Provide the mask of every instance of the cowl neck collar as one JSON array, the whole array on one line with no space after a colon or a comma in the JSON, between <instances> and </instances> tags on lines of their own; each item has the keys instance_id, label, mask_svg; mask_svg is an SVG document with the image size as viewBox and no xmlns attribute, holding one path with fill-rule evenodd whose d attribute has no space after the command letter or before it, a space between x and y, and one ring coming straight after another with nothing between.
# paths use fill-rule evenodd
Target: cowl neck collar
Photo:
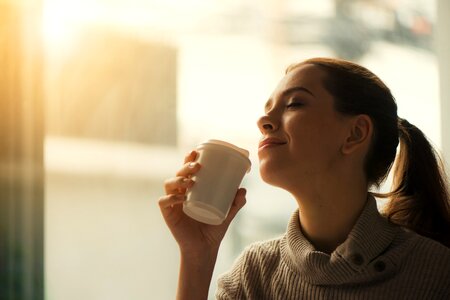
<instances>
[{"instance_id":1,"label":"cowl neck collar","mask_svg":"<svg viewBox=\"0 0 450 300\"><path fill-rule=\"evenodd\" d=\"M298 210L294 212L288 224L287 231L281 242L281 254L283 259L292 270L309 283L319 285L332 285L355 284L371 281L381 280L395 273L402 255L399 251L387 251L394 239L401 229L391 224L378 212L375 198L369 194L366 204L346 240L330 254L318 251L313 246L302 233L300 225Z\"/></svg>"}]
</instances>

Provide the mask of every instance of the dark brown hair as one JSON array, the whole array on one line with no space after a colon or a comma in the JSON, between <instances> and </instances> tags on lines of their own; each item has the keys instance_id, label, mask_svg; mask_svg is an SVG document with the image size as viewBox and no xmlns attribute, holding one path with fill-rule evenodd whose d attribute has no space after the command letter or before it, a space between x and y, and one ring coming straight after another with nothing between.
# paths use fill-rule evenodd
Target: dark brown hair
<instances>
[{"instance_id":1,"label":"dark brown hair","mask_svg":"<svg viewBox=\"0 0 450 300\"><path fill-rule=\"evenodd\" d=\"M386 178L395 161L393 186L391 192L386 194L372 193L378 197L390 198L383 212L391 222L412 230L450 247L450 210L448 184L443 165L438 155L422 132L404 119L398 118L396 102L390 90L377 76L367 69L357 64L345 60L326 58L312 58L301 63L292 65L286 69L286 74L301 65L310 64L320 67L327 75L323 82L324 86L334 97L336 110L344 114L351 115L364 114L370 117L374 125L374 130L370 150L366 157L364 168L369 184L378 187ZM397 148L400 139L400 148L396 159Z\"/></svg>"}]
</instances>

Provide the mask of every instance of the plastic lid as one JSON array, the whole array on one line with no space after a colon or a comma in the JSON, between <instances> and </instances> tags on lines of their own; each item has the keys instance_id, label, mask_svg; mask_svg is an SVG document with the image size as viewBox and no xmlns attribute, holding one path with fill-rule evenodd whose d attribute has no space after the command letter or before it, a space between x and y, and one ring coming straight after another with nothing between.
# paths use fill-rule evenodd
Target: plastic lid
<instances>
[{"instance_id":1,"label":"plastic lid","mask_svg":"<svg viewBox=\"0 0 450 300\"><path fill-rule=\"evenodd\" d=\"M249 151L238 147L230 143L223 141L214 139L210 139L205 142L201 144L213 144L225 146L230 148L239 152L243 155L248 158L249 156Z\"/></svg>"}]
</instances>

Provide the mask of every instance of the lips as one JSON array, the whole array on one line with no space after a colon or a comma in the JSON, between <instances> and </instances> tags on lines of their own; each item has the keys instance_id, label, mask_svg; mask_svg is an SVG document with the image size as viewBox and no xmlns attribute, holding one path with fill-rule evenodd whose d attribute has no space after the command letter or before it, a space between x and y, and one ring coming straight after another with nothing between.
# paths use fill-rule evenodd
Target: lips
<instances>
[{"instance_id":1,"label":"lips","mask_svg":"<svg viewBox=\"0 0 450 300\"><path fill-rule=\"evenodd\" d=\"M259 150L263 149L264 148L286 144L284 141L277 138L269 137L271 138L266 138L259 143Z\"/></svg>"}]
</instances>

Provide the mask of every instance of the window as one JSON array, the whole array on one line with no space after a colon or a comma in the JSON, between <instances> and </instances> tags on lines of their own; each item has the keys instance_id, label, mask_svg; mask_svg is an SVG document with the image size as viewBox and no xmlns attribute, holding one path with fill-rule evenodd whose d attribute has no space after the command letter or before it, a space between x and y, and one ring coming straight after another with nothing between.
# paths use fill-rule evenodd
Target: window
<instances>
[{"instance_id":1,"label":"window","mask_svg":"<svg viewBox=\"0 0 450 300\"><path fill-rule=\"evenodd\" d=\"M26 245L20 239L35 241L28 257L42 285L45 269L45 298L50 299L174 299L178 270L178 249L160 214L157 200L163 193L163 180L174 175L182 163L184 155L202 141L213 138L226 140L250 150L253 170L244 178L243 186L247 188L247 205L232 224L222 245L210 289L212 300L218 275L229 269L234 259L251 242L275 237L283 233L296 204L288 193L263 183L258 174L257 146L260 135L255 122L263 112L264 104L289 64L314 56L331 56L354 60L374 71L391 89L397 100L400 115L423 130L438 149L447 149L441 108L450 91L439 86L440 75L448 79L448 65L440 74L435 43L437 35L446 44L449 38L439 34L435 1L333 0L267 1L263 4L253 1L149 0L82 0L78 1L47 0L18 5L3 1L0 20L1 38L10 43L1 50L14 59L0 60L7 70L20 70L21 77L7 77L0 85L1 100L14 114L0 120L7 151L2 151L2 200L2 226L2 245ZM5 167L15 160L15 149L24 149L25 172L19 173L24 202L25 212L12 205L11 171ZM28 26L15 28L10 16L38 16L40 10L26 9L33 6L42 7L43 40L39 41L39 19L20 23ZM31 192L25 188L31 173L42 176ZM11 252L1 252L2 265L11 262ZM23 273L15 276L26 283L31 277ZM12 299L11 286L3 290ZM45 129L38 119L45 115ZM33 228L33 232L21 231L17 228ZM21 288L31 295L33 289Z\"/></svg>"}]
</instances>

